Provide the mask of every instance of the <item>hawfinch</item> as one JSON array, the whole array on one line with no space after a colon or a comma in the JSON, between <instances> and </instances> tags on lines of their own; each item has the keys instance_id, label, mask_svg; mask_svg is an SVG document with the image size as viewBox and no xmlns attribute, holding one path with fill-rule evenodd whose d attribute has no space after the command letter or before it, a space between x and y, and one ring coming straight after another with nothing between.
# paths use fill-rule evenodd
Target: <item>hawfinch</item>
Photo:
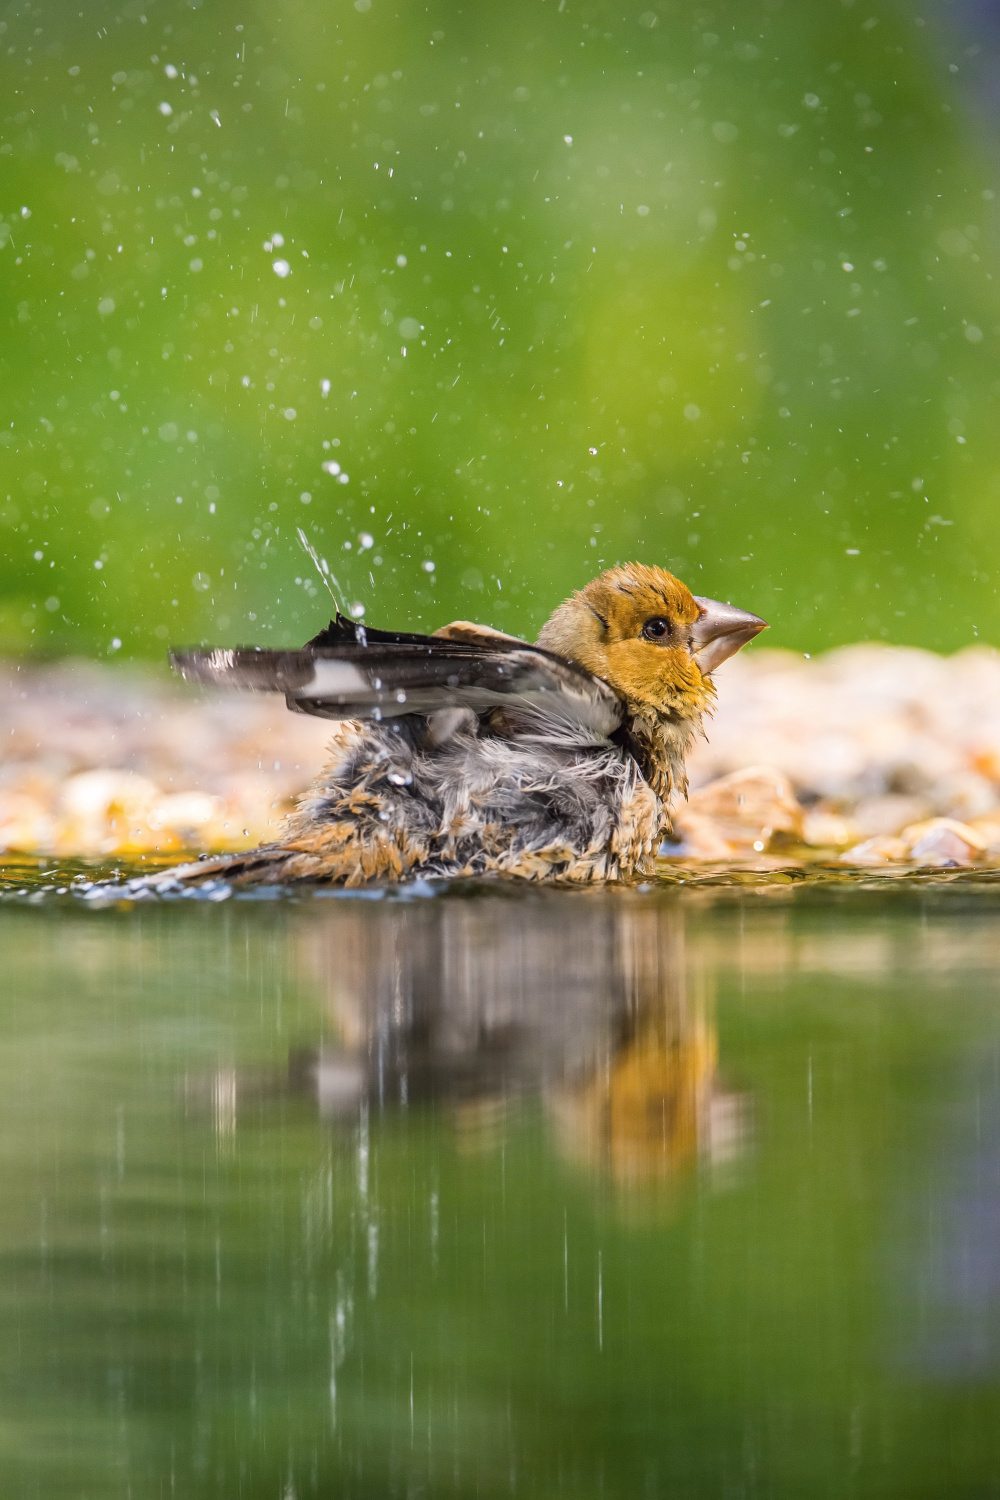
<instances>
[{"instance_id":1,"label":"hawfinch","mask_svg":"<svg viewBox=\"0 0 1000 1500\"><path fill-rule=\"evenodd\" d=\"M428 636L375 629L339 615L301 650L225 649L175 652L172 665L185 677L201 683L285 694L289 709L337 721L329 761L274 841L249 852L207 859L151 877L142 885L165 892L212 881L241 884L307 881L344 884L495 874L533 880L603 882L647 874L669 825L668 799L686 786L683 760L714 695L711 672L767 626L757 616L693 593L664 569L632 563L610 569L559 605L533 645L484 626L457 621Z\"/></svg>"}]
</instances>

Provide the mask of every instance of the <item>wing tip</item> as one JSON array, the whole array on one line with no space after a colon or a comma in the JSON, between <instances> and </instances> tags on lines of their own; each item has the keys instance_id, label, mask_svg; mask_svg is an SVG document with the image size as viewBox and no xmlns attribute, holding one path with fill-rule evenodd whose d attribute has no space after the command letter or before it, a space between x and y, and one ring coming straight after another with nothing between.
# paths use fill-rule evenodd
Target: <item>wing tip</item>
<instances>
[{"instance_id":1,"label":"wing tip","mask_svg":"<svg viewBox=\"0 0 1000 1500\"><path fill-rule=\"evenodd\" d=\"M235 662L236 652L231 648L173 648L168 651L168 660L171 668L186 680L213 681L223 674L232 670Z\"/></svg>"}]
</instances>

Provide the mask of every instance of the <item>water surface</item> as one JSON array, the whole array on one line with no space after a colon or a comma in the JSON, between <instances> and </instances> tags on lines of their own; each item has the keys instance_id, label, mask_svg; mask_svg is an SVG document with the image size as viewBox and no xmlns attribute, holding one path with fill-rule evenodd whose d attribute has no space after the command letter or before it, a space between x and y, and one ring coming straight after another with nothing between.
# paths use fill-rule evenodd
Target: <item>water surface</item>
<instances>
[{"instance_id":1,"label":"water surface","mask_svg":"<svg viewBox=\"0 0 1000 1500\"><path fill-rule=\"evenodd\" d=\"M1000 936L993 888L962 885L871 891L773 886L531 894L499 889L398 897L171 903L93 911L71 897L0 906L6 978L0 1070L0 1460L11 1493L42 1497L570 1496L988 1495L1000 1491Z\"/></svg>"}]
</instances>

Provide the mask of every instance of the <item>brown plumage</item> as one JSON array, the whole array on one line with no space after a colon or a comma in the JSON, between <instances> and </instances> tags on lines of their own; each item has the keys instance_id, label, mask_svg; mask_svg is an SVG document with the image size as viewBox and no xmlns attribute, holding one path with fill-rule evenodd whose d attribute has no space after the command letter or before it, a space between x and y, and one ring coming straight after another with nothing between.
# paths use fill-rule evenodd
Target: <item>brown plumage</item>
<instances>
[{"instance_id":1,"label":"brown plumage","mask_svg":"<svg viewBox=\"0 0 1000 1500\"><path fill-rule=\"evenodd\" d=\"M367 881L500 874L534 880L603 881L647 873L668 825L669 794L685 788L684 754L714 696L710 671L766 626L757 617L693 594L663 569L631 564L609 570L561 604L543 628L536 646L468 622L457 622L429 637L377 631L338 618L300 652L246 650L176 653L173 662L185 676L204 682L284 692L290 708L340 720L328 762L274 843L240 855L208 859L130 885L131 892L175 890L213 880L244 884L311 880L355 886Z\"/></svg>"}]
</instances>

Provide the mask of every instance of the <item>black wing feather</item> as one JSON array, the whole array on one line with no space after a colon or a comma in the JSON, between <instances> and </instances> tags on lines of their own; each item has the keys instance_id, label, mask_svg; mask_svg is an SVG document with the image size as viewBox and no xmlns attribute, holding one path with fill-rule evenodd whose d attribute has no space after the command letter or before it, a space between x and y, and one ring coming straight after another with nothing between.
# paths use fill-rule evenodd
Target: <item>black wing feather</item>
<instances>
[{"instance_id":1,"label":"black wing feather","mask_svg":"<svg viewBox=\"0 0 1000 1500\"><path fill-rule=\"evenodd\" d=\"M306 643L306 648L339 648L345 646L375 644L393 645L408 644L425 644L434 638L419 634L378 630L346 618L338 611L330 624Z\"/></svg>"},{"instance_id":2,"label":"black wing feather","mask_svg":"<svg viewBox=\"0 0 1000 1500\"><path fill-rule=\"evenodd\" d=\"M604 682L565 658L508 637L472 636L454 639L372 629L339 616L301 650L281 651L250 647L171 651L171 664L187 680L257 692L283 691L290 709L330 719L385 718L412 713L427 714L443 707L468 707L481 714L500 704L519 708L535 725L541 738L588 738L609 736L622 721L622 702Z\"/></svg>"}]
</instances>

